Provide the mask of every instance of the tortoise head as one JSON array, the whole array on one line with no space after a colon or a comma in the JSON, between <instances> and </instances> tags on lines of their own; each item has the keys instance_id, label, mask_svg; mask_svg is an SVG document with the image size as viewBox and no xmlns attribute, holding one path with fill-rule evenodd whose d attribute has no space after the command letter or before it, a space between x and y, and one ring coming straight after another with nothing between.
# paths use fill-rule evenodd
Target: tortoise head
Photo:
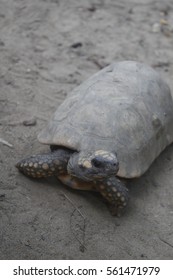
<instances>
[{"instance_id":1,"label":"tortoise head","mask_svg":"<svg viewBox=\"0 0 173 280\"><path fill-rule=\"evenodd\" d=\"M71 155L71 156L68 163L67 168L69 174L85 181L90 181L101 180L103 179L117 174L119 167L119 165L116 154L106 151L102 150L98 150L93 152L87 151L82 151L78 153L77 152Z\"/></svg>"}]
</instances>

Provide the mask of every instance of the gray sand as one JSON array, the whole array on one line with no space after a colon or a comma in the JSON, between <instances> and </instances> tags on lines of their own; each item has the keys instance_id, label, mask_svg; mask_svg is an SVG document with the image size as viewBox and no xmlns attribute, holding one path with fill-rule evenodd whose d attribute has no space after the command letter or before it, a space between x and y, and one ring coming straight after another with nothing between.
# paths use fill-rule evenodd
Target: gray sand
<instances>
[{"instance_id":1,"label":"gray sand","mask_svg":"<svg viewBox=\"0 0 173 280\"><path fill-rule=\"evenodd\" d=\"M0 137L10 143L13 147L0 143L0 163L1 167L0 186L0 259L173 259L173 146L168 147L159 157L143 177L129 182L128 186L131 194L131 198L128 209L125 215L119 219L111 216L104 202L99 195L90 192L74 191L64 186L54 178L38 181L29 179L18 173L14 166L17 160L28 155L49 150L47 146L40 145L37 141L37 136L59 104L65 99L67 93L101 68L113 61L127 60L137 60L153 66L165 79L173 90L173 1L133 0L129 1L121 0L85 0L81 1L73 0L0 0Z\"/></svg>"}]
</instances>

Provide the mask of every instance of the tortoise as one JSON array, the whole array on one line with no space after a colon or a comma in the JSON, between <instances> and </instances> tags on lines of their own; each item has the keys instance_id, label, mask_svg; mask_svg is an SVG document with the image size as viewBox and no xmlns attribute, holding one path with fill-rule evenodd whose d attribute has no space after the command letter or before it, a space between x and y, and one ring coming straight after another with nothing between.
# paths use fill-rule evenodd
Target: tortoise
<instances>
[{"instance_id":1,"label":"tortoise","mask_svg":"<svg viewBox=\"0 0 173 280\"><path fill-rule=\"evenodd\" d=\"M129 195L124 179L138 177L145 173L155 159L173 140L173 103L169 87L166 83L154 69L142 63L131 61L124 61L120 62L115 62L104 68L84 82L70 93L62 104L58 108L45 129L38 135L38 139L41 143L50 145L51 150L49 153L31 156L18 162L16 166L21 172L30 177L37 178L45 177L54 175L71 188L85 190L94 190L100 192L101 194L109 204L112 214L119 216L123 213L128 203Z\"/></svg>"}]
</instances>

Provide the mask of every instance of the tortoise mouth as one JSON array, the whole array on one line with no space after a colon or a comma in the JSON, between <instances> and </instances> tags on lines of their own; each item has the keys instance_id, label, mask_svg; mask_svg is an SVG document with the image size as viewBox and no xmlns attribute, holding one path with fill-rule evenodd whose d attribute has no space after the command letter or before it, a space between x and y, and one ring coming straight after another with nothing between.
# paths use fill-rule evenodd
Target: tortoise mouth
<instances>
[{"instance_id":1,"label":"tortoise mouth","mask_svg":"<svg viewBox=\"0 0 173 280\"><path fill-rule=\"evenodd\" d=\"M98 181L102 181L104 179L108 177L115 176L116 176L117 172L112 173L108 174L104 175L106 174L100 174L92 172L92 173L85 175L87 174L78 174L80 173L76 174L69 166L67 168L68 174L72 176L73 177L75 177L86 182Z\"/></svg>"},{"instance_id":2,"label":"tortoise mouth","mask_svg":"<svg viewBox=\"0 0 173 280\"><path fill-rule=\"evenodd\" d=\"M68 174L81 180L88 182L97 181L101 181L105 179L106 178L110 177L115 176L117 175L117 171L113 172L105 173L100 173L102 172L98 173L97 171L97 173L93 171L89 173L85 174L80 173L82 172L76 174L73 169L72 170L68 164L67 168Z\"/></svg>"}]
</instances>

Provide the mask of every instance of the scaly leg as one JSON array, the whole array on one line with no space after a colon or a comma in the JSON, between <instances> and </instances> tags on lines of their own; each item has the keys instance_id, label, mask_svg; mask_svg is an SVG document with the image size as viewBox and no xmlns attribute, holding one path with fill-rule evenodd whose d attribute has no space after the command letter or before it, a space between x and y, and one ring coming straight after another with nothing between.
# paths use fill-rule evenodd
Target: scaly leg
<instances>
[{"instance_id":1,"label":"scaly leg","mask_svg":"<svg viewBox=\"0 0 173 280\"><path fill-rule=\"evenodd\" d=\"M125 186L120 180L115 177L111 177L106 179L101 182L96 184L97 192L98 190L105 199L106 199L109 204L109 207L112 215L121 216L121 215L124 211L127 205L129 197L128 190Z\"/></svg>"},{"instance_id":2,"label":"scaly leg","mask_svg":"<svg viewBox=\"0 0 173 280\"><path fill-rule=\"evenodd\" d=\"M59 149L52 152L45 154L36 155L23 159L16 164L16 166L19 170L21 172L25 175L29 177L36 178L40 178L61 174L63 174L67 172L67 164L72 152L68 150L64 149Z\"/></svg>"},{"instance_id":3,"label":"scaly leg","mask_svg":"<svg viewBox=\"0 0 173 280\"><path fill-rule=\"evenodd\" d=\"M121 216L121 215L124 211L127 205L129 197L128 190L122 182L115 177L111 177L99 182L86 182L75 177L73 177L67 174L62 174L64 175L59 175L58 177L63 183L71 188L81 190L85 190L96 191L100 192L103 197L105 198L108 203L109 208L112 215L117 216Z\"/></svg>"}]
</instances>

